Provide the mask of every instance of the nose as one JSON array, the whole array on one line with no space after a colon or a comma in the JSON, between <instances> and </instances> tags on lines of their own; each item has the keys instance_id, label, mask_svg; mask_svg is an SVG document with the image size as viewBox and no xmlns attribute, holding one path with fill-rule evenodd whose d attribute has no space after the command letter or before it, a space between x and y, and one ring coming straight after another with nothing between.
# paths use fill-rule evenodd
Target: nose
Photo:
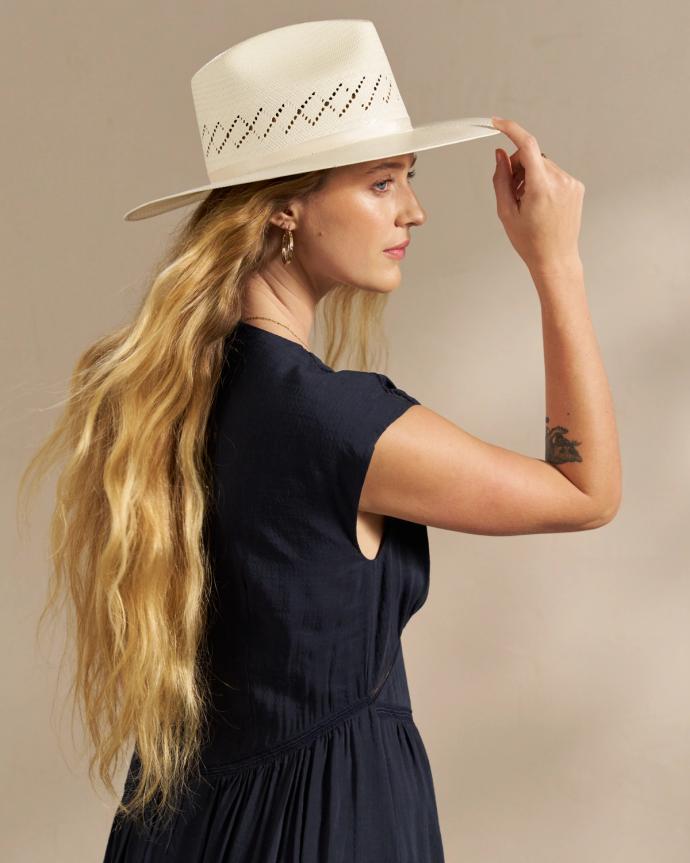
<instances>
[{"instance_id":1,"label":"nose","mask_svg":"<svg viewBox=\"0 0 690 863\"><path fill-rule=\"evenodd\" d=\"M406 209L402 212L396 222L397 225L405 226L406 227L410 225L423 225L426 220L426 210L418 204L415 207Z\"/></svg>"},{"instance_id":2,"label":"nose","mask_svg":"<svg viewBox=\"0 0 690 863\"><path fill-rule=\"evenodd\" d=\"M410 204L402 208L398 219L396 223L402 226L415 225L423 225L427 219L427 215L425 210L419 203L415 195L411 191L412 200Z\"/></svg>"}]
</instances>

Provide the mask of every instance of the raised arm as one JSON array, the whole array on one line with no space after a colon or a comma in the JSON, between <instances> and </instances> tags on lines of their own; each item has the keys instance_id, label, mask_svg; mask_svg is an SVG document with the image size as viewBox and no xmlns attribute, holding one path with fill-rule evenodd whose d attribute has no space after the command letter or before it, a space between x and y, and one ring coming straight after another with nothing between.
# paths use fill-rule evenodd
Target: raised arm
<instances>
[{"instance_id":1,"label":"raised arm","mask_svg":"<svg viewBox=\"0 0 690 863\"><path fill-rule=\"evenodd\" d=\"M553 465L576 486L598 504L607 521L615 515L620 505L622 477L618 437L613 401L588 308L582 265L575 262L566 267L541 273L535 270L533 277L540 296L545 366L546 400L545 461Z\"/></svg>"},{"instance_id":2,"label":"raised arm","mask_svg":"<svg viewBox=\"0 0 690 863\"><path fill-rule=\"evenodd\" d=\"M621 497L621 461L612 399L587 304L582 264L577 247L584 185L544 157L535 138L513 121L491 118L519 147L511 157L499 148L494 179L498 214L511 242L530 270L541 304L546 386L545 459L533 458L478 439L423 405L413 405L387 428L378 440L365 478L359 502L360 510L387 514L450 530L493 535L563 532L592 529L608 523L618 511Z\"/></svg>"}]
</instances>

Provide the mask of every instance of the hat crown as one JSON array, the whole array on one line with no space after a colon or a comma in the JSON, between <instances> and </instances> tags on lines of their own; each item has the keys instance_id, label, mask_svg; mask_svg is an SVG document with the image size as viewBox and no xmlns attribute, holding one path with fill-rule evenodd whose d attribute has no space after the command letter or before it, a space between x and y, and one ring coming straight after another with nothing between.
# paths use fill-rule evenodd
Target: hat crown
<instances>
[{"instance_id":1,"label":"hat crown","mask_svg":"<svg viewBox=\"0 0 690 863\"><path fill-rule=\"evenodd\" d=\"M411 122L374 23L365 19L340 19L293 24L264 32L232 46L205 63L192 77L191 84L197 121L209 181L221 181L246 169L308 153L310 145L318 139L320 148L336 147L347 141L410 129Z\"/></svg>"}]
</instances>

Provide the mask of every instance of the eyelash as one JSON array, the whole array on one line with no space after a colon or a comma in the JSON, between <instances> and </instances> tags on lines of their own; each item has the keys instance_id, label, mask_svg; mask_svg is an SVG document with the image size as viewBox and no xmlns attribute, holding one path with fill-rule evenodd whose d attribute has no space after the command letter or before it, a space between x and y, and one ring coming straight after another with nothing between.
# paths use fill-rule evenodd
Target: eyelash
<instances>
[{"instance_id":1,"label":"eyelash","mask_svg":"<svg viewBox=\"0 0 690 863\"><path fill-rule=\"evenodd\" d=\"M390 182L394 181L392 177L388 177L390 178L383 179L374 183L372 188L382 183ZM389 190L385 189L379 189L373 188L374 191L379 194L384 194ZM416 170L411 170L407 175L410 179L414 177L416 173Z\"/></svg>"}]
</instances>

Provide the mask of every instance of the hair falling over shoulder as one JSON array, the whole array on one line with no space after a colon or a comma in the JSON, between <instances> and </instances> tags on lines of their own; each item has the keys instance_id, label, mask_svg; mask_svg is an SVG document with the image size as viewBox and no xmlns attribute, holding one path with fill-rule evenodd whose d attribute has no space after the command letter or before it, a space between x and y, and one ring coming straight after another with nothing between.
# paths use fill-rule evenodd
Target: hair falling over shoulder
<instances>
[{"instance_id":1,"label":"hair falling over shoulder","mask_svg":"<svg viewBox=\"0 0 690 863\"><path fill-rule=\"evenodd\" d=\"M177 231L166 255L156 266L133 321L87 348L75 364L63 410L53 429L26 466L19 485L19 502L26 491L31 492L54 464L60 464L50 525L51 567L47 600L37 624L65 602L68 647L74 650L71 694L81 713L90 751L89 778L98 775L110 793L118 797L113 780L128 746L134 743L139 762L136 784L118 806L118 815L141 818L153 808L157 819L174 813L176 798L198 766L209 698L204 670L204 634L211 576L204 535L213 478L207 459L207 423L223 363L224 341L242 315L244 279L280 250L280 231L268 219L289 200L321 189L327 170L213 190ZM367 363L367 324L379 319L386 297L341 285L323 300L328 363L333 364L343 351L343 334L354 336L361 362Z\"/></svg>"}]
</instances>

